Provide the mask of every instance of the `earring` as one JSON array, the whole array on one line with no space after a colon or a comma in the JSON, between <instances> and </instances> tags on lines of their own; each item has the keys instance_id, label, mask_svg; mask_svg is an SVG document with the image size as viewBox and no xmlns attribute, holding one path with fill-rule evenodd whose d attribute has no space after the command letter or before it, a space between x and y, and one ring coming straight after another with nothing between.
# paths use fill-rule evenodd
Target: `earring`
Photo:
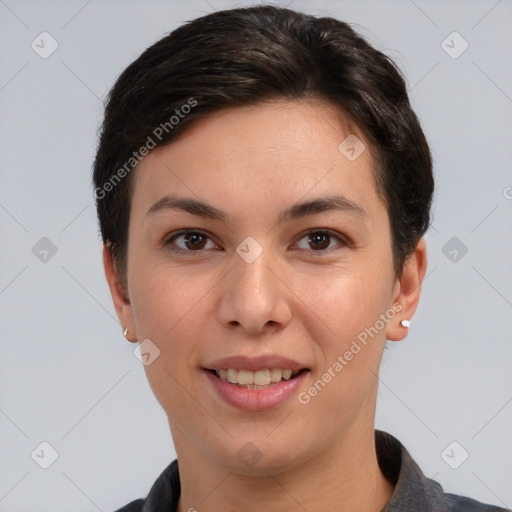
<instances>
[{"instance_id":1,"label":"earring","mask_svg":"<svg viewBox=\"0 0 512 512\"><path fill-rule=\"evenodd\" d=\"M123 336L126 337L127 337L128 329L129 328L125 328L123 332Z\"/></svg>"},{"instance_id":2,"label":"earring","mask_svg":"<svg viewBox=\"0 0 512 512\"><path fill-rule=\"evenodd\" d=\"M405 328L409 328L410 326L410 321L408 320L403 320L399 323Z\"/></svg>"}]
</instances>

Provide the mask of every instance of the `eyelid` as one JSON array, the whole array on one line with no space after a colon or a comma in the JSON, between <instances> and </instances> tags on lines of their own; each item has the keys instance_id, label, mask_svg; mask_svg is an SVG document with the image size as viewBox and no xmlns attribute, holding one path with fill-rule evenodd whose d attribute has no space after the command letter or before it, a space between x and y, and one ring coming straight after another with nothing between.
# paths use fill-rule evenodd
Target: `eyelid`
<instances>
[{"instance_id":1,"label":"eyelid","mask_svg":"<svg viewBox=\"0 0 512 512\"><path fill-rule=\"evenodd\" d=\"M164 238L162 244L165 249L171 246L170 250L181 253L192 254L197 253L195 254L199 255L204 252L204 249L194 251L192 250L186 250L176 246L172 246L174 240L180 236L187 234L199 234L205 237L216 245L216 247L220 247L217 243L209 233L201 229L191 228L186 228L172 233Z\"/></svg>"},{"instance_id":2,"label":"eyelid","mask_svg":"<svg viewBox=\"0 0 512 512\"><path fill-rule=\"evenodd\" d=\"M337 247L332 248L323 250L316 250L299 249L296 251L307 252L313 254L311 255L320 256L325 255L335 251L337 251L345 247L352 247L353 245L352 241L347 237L336 231L332 230L328 228L312 228L303 233L298 236L298 241L302 240L302 239L308 235L317 233L330 235L329 236L337 239L339 243Z\"/></svg>"},{"instance_id":3,"label":"eyelid","mask_svg":"<svg viewBox=\"0 0 512 512\"><path fill-rule=\"evenodd\" d=\"M336 231L326 228L312 228L298 235L296 243L311 234L325 234L338 240L338 246L328 249L315 250L311 249L292 249L293 252L307 253L315 257L321 257L340 250L346 247L352 247L353 243L349 238ZM219 245L209 233L201 229L191 228L186 228L172 233L163 240L162 244L164 248L168 248L176 253L202 255L207 249L187 250L172 244L174 240L180 236L193 233L203 235L214 244L218 250Z\"/></svg>"}]
</instances>

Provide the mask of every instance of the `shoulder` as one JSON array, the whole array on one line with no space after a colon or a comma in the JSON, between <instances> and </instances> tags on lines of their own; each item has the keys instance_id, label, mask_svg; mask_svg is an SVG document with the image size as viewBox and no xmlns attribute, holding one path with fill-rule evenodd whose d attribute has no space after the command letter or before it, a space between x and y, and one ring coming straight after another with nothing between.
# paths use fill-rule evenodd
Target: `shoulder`
<instances>
[{"instance_id":1,"label":"shoulder","mask_svg":"<svg viewBox=\"0 0 512 512\"><path fill-rule=\"evenodd\" d=\"M395 485L395 491L383 512L407 512L413 510L417 512L507 512L507 509L501 508L494 505L484 504L470 498L445 492L439 483L426 477L403 445L395 438L387 433L376 430L376 451L381 470L388 480Z\"/></svg>"},{"instance_id":2,"label":"shoulder","mask_svg":"<svg viewBox=\"0 0 512 512\"><path fill-rule=\"evenodd\" d=\"M181 490L177 460L173 460L159 476L152 486L146 498L133 501L121 508L114 512L176 512L177 506Z\"/></svg>"},{"instance_id":3,"label":"shoulder","mask_svg":"<svg viewBox=\"0 0 512 512\"><path fill-rule=\"evenodd\" d=\"M115 511L116 512L142 512L144 501L143 499L140 499L133 501L130 503Z\"/></svg>"},{"instance_id":4,"label":"shoulder","mask_svg":"<svg viewBox=\"0 0 512 512\"><path fill-rule=\"evenodd\" d=\"M507 512L507 509L479 502L467 497L447 493L443 495L443 500L447 507L444 509L448 512Z\"/></svg>"}]
</instances>

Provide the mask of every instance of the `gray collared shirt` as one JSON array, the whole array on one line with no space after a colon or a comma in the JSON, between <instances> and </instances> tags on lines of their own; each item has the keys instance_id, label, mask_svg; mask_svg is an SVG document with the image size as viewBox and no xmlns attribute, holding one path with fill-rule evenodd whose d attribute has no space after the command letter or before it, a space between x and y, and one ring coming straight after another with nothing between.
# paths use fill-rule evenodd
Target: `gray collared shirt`
<instances>
[{"instance_id":1,"label":"gray collared shirt","mask_svg":"<svg viewBox=\"0 0 512 512\"><path fill-rule=\"evenodd\" d=\"M386 478L395 485L395 490L390 500L382 512L506 512L511 510L491 505L483 504L472 499L444 492L440 484L426 477L401 443L391 435L376 429L375 434L377 457L381 469ZM140 499L132 502L115 512L176 512L180 493L180 484L177 460L174 460L163 472L158 478L152 487L146 499Z\"/></svg>"}]
</instances>

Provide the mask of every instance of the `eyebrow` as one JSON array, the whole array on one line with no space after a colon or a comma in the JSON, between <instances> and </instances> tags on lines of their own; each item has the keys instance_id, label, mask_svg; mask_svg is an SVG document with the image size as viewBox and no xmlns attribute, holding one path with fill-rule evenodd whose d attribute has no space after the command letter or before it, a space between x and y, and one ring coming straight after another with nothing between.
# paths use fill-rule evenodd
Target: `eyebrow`
<instances>
[{"instance_id":1,"label":"eyebrow","mask_svg":"<svg viewBox=\"0 0 512 512\"><path fill-rule=\"evenodd\" d=\"M352 214L359 216L367 216L365 210L356 203L341 195L337 195L324 198L319 198L308 201L295 204L280 213L279 223L289 221L324 212L337 211ZM160 199L150 207L146 215L150 215L163 210L180 210L204 218L226 222L228 219L228 214L200 200L189 198L182 198L171 195L166 195Z\"/></svg>"}]
</instances>

